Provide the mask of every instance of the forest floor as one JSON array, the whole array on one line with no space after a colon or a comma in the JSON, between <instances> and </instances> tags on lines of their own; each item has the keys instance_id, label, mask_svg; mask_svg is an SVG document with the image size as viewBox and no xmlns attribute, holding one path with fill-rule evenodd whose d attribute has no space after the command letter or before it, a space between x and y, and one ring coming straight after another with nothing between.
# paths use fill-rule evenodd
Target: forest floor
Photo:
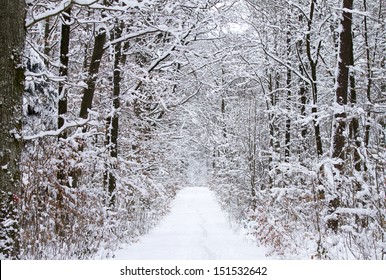
<instances>
[{"instance_id":1,"label":"forest floor","mask_svg":"<svg viewBox=\"0 0 386 280\"><path fill-rule=\"evenodd\" d=\"M241 260L266 259L265 254L265 249L258 247L247 240L245 236L231 228L230 224L220 206L216 200L214 193L206 187L187 187L180 190L172 204L171 212L161 221L159 225L148 234L142 237L139 242L125 246L114 253L114 258L122 260L224 260Z\"/></svg>"}]
</instances>

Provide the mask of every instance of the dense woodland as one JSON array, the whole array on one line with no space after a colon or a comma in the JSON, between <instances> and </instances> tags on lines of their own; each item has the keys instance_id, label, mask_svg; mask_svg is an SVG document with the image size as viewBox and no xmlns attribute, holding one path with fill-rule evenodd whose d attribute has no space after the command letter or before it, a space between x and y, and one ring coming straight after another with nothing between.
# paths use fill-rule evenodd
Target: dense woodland
<instances>
[{"instance_id":1,"label":"dense woodland","mask_svg":"<svg viewBox=\"0 0 386 280\"><path fill-rule=\"evenodd\" d=\"M1 259L89 259L102 254L106 259L123 242L133 242L149 230L167 213L170 203L180 188L187 186L210 186L233 222L260 245L270 247L270 254L284 258L327 259L385 259L386 251L386 3L382 0L40 0L0 0L0 115L0 152L1 216L0 247Z\"/></svg>"}]
</instances>

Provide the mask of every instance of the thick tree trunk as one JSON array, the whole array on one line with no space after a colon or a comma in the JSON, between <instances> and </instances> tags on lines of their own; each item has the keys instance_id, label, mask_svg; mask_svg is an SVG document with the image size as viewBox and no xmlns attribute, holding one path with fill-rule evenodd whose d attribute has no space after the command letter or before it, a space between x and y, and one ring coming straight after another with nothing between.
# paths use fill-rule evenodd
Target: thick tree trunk
<instances>
[{"instance_id":1,"label":"thick tree trunk","mask_svg":"<svg viewBox=\"0 0 386 280\"><path fill-rule=\"evenodd\" d=\"M83 90L83 94L79 116L80 118L87 119L89 114L89 110L91 109L99 71L101 61L104 51L104 46L106 39L106 29L100 29L94 38L94 46L90 64L86 81L87 88ZM72 170L70 175L72 178L72 183L71 187L75 188L78 186L79 178L81 175L81 169ZM83 147L81 144L79 147L79 151L83 151ZM84 133L86 130L86 125L83 129Z\"/></svg>"},{"instance_id":2,"label":"thick tree trunk","mask_svg":"<svg viewBox=\"0 0 386 280\"><path fill-rule=\"evenodd\" d=\"M346 155L345 147L347 140L345 135L346 123L346 114L343 107L347 105L348 100L349 78L349 68L352 64L353 43L352 38L352 32L351 28L352 24L352 15L351 11L353 6L353 0L343 0L343 8L341 24L342 29L340 33L340 41L338 59L338 74L336 82L336 102L340 107L339 111L335 115L335 129L333 137L332 150L332 157L341 160L334 167L343 172ZM340 204L340 197L334 197L329 202L329 213L332 215ZM327 222L328 227L337 233L338 227L338 217L332 217ZM336 191L339 192L338 185Z\"/></svg>"},{"instance_id":3,"label":"thick tree trunk","mask_svg":"<svg viewBox=\"0 0 386 280\"><path fill-rule=\"evenodd\" d=\"M69 59L68 54L69 54L70 34L70 27L69 23L70 19L71 7L63 14L63 21L61 32L60 56L60 61L61 65L59 71L59 76L67 78L68 72ZM58 112L58 129L64 125L64 116L67 112L67 93L65 89L65 85L64 82L59 82L59 90L58 95L59 93ZM59 136L59 138L66 138L66 133L62 132Z\"/></svg>"},{"instance_id":4,"label":"thick tree trunk","mask_svg":"<svg viewBox=\"0 0 386 280\"><path fill-rule=\"evenodd\" d=\"M347 105L348 98L349 76L349 67L352 66L352 54L353 50L352 33L351 27L352 23L352 13L347 11L352 9L353 4L353 0L343 0L343 18L341 22L342 30L340 34L340 40L338 64L338 72L336 90L336 103L341 107ZM333 141L333 150L332 154L333 158L338 158L342 160L342 163L337 165L338 169L343 168L343 161L346 159L344 147L346 143L346 138L344 134L346 126L346 114L342 108L341 112L335 113L335 131Z\"/></svg>"},{"instance_id":5,"label":"thick tree trunk","mask_svg":"<svg viewBox=\"0 0 386 280\"><path fill-rule=\"evenodd\" d=\"M69 23L70 19L71 7L66 10L66 11L63 15L63 21L61 32L60 55L60 61L61 65L59 69L59 75L62 77L67 78L68 74L69 59L68 54L69 54L70 34L70 27ZM64 116L67 112L67 93L65 87L65 82L59 82L58 93L59 98L58 105L58 130L63 126L65 121ZM57 177L60 184L70 186L66 172L64 167L59 167ZM58 139L63 139L67 138L67 133L68 132L64 131L59 134Z\"/></svg>"},{"instance_id":6,"label":"thick tree trunk","mask_svg":"<svg viewBox=\"0 0 386 280\"><path fill-rule=\"evenodd\" d=\"M21 133L22 105L24 71L21 65L25 38L25 29L24 25L25 17L25 0L0 0L0 86L0 156L0 221L1 225L0 232L0 253L4 258L17 259L19 252L19 235L18 224L17 203L20 191L20 177L19 164L21 152L21 145L19 136ZM6 226L3 222L8 221Z\"/></svg>"},{"instance_id":7,"label":"thick tree trunk","mask_svg":"<svg viewBox=\"0 0 386 280\"><path fill-rule=\"evenodd\" d=\"M99 73L99 68L104 51L104 46L106 39L106 30L102 29L101 28L94 38L94 47L90 64L88 72L88 77L86 81L87 87L83 92L83 97L82 99L80 112L79 117L86 119L88 118L88 110L91 109L94 95L98 71Z\"/></svg>"}]
</instances>

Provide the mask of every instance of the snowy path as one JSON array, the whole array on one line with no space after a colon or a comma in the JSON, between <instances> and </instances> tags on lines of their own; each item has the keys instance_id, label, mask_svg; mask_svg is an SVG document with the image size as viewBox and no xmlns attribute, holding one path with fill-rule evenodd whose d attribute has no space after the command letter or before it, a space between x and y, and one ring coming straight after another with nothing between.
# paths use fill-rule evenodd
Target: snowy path
<instances>
[{"instance_id":1,"label":"snowy path","mask_svg":"<svg viewBox=\"0 0 386 280\"><path fill-rule=\"evenodd\" d=\"M148 259L159 260L199 260L212 259L216 260L225 259L265 259L264 250L249 243L240 235L235 233L231 228L229 224L215 199L214 194L207 188L191 188L183 188L178 194L172 205L171 213L165 217L157 227L147 235L142 237L140 242L133 244L115 252L115 259L129 259L144 260Z\"/></svg>"}]
</instances>

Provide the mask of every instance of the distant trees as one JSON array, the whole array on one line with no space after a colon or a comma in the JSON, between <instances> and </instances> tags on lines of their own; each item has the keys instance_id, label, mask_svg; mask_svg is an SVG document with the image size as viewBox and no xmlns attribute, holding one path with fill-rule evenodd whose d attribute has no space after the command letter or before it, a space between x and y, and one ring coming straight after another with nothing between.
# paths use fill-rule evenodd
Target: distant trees
<instances>
[{"instance_id":1,"label":"distant trees","mask_svg":"<svg viewBox=\"0 0 386 280\"><path fill-rule=\"evenodd\" d=\"M0 213L0 258L18 259L20 247L19 233L19 202L21 190L20 180L21 180L19 163L21 159L21 134L23 83L24 79L23 58L23 51L25 40L25 30L24 26L25 14L25 4L24 0L1 0L0 19L0 23L2 27L0 31L0 82L1 86L0 105Z\"/></svg>"},{"instance_id":2,"label":"distant trees","mask_svg":"<svg viewBox=\"0 0 386 280\"><path fill-rule=\"evenodd\" d=\"M223 52L216 51L217 57L223 57L218 64L217 77L209 75L215 66L200 69L211 81L214 102L221 103L225 92L228 97L225 110L217 108L217 115L212 112L214 133L218 136L212 142L214 152L226 146L221 164L212 165L213 185L226 208L236 220L246 220L245 224L261 243L272 246L274 254L296 255L308 237L302 236L297 248L293 246L299 236L299 227L303 228L303 232L312 232L309 238L312 248L303 248L314 253L312 258L384 258L384 249L376 244L384 239L385 201L381 198L385 192L384 177L384 161L379 158L385 153L383 121L386 113L384 105L385 88L382 81L385 76L385 67L380 54L385 51L384 39L380 34L385 30L384 5L378 1L355 1L344 0L339 3L335 1L259 1L247 0L236 4L231 1L220 10L224 16L222 37L215 41ZM349 248L330 242L332 236L346 240ZM224 145L220 136L226 126L228 145ZM233 82L213 85L219 79ZM225 123L219 125L217 118L221 115ZM348 255L342 256L342 250L349 250ZM370 22L373 29L370 36L369 27ZM242 102L247 98L251 98L247 104ZM374 241L371 246L368 237ZM372 67L377 64L377 71ZM234 95L229 96L231 89ZM228 26L238 26L232 29Z\"/></svg>"}]
</instances>

